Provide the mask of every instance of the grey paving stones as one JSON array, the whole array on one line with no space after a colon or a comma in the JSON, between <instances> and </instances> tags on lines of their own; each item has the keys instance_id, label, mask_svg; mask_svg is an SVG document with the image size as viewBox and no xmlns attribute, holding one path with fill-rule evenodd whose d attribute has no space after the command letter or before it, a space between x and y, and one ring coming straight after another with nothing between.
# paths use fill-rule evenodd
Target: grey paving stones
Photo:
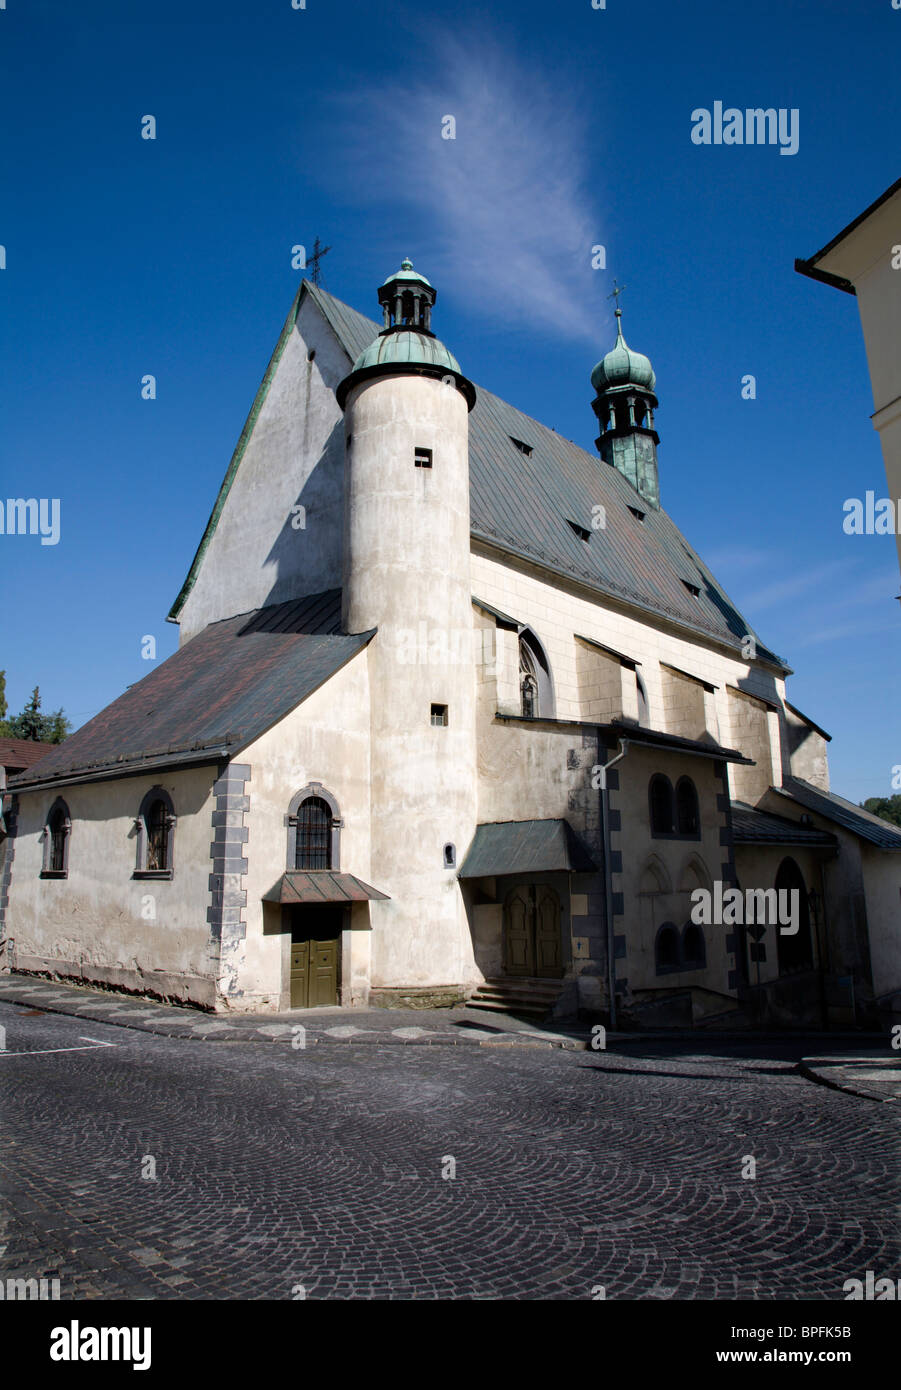
<instances>
[{"instance_id":1,"label":"grey paving stones","mask_svg":"<svg viewBox=\"0 0 901 1390\"><path fill-rule=\"evenodd\" d=\"M292 1299L299 1284L309 1299L587 1299L602 1284L608 1298L842 1299L844 1279L899 1269L899 1109L811 1083L797 1072L798 1046L651 1041L602 1054L536 1047L423 1046L401 1039L381 1048L356 1039L303 1049L271 1043L183 1041L98 1021L96 1036L117 1042L115 1049L5 1057L2 1148L6 1218L0 1229L6 1262L17 1271L60 1269L64 1298ZM0 1012L12 1049L74 1046L84 1021L53 1012L30 1018L3 1002ZM755 1159L755 1178L741 1176L748 1155ZM141 1177L149 1155L156 1175Z\"/></svg>"}]
</instances>

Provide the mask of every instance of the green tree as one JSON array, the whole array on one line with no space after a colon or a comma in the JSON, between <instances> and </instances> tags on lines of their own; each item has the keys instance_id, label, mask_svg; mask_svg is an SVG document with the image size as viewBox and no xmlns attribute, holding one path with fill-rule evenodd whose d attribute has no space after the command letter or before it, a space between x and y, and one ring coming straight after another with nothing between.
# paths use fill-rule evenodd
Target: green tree
<instances>
[{"instance_id":1,"label":"green tree","mask_svg":"<svg viewBox=\"0 0 901 1390\"><path fill-rule=\"evenodd\" d=\"M12 719L3 720L0 724L0 731L4 736L39 742L60 743L66 738L71 729L70 721L65 717L62 708L48 715L41 713L41 701L39 688L35 686L31 697L20 714Z\"/></svg>"},{"instance_id":2,"label":"green tree","mask_svg":"<svg viewBox=\"0 0 901 1390\"><path fill-rule=\"evenodd\" d=\"M901 794L888 797L871 797L861 803L862 807L871 813L892 824L901 827Z\"/></svg>"},{"instance_id":3,"label":"green tree","mask_svg":"<svg viewBox=\"0 0 901 1390\"><path fill-rule=\"evenodd\" d=\"M61 708L45 718L45 732L43 741L57 744L63 742L71 731L71 723L65 716L62 708Z\"/></svg>"}]
</instances>

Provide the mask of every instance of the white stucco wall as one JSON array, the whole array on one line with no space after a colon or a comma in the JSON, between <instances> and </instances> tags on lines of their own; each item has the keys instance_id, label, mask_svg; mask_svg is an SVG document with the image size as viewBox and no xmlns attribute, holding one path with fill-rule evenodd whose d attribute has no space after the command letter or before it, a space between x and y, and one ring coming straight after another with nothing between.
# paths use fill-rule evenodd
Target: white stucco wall
<instances>
[{"instance_id":1,"label":"white stucco wall","mask_svg":"<svg viewBox=\"0 0 901 1390\"><path fill-rule=\"evenodd\" d=\"M209 545L180 617L180 641L186 641L209 622L303 595L341 586L344 446L342 414L333 391L349 369L350 361L312 300L304 297L296 323L289 334ZM305 510L304 527L295 529L293 508L299 503Z\"/></svg>"}]
</instances>

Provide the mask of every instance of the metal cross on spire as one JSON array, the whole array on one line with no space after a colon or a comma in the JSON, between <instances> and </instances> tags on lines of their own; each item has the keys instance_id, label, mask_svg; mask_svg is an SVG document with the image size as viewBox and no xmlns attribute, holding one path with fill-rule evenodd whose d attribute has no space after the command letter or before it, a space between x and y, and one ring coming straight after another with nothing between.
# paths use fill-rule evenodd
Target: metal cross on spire
<instances>
[{"instance_id":1,"label":"metal cross on spire","mask_svg":"<svg viewBox=\"0 0 901 1390\"><path fill-rule=\"evenodd\" d=\"M313 254L307 258L307 268L311 270L310 279L314 285L319 286L321 278L320 261L323 256L332 249L330 245L322 247L318 236L314 240Z\"/></svg>"},{"instance_id":2,"label":"metal cross on spire","mask_svg":"<svg viewBox=\"0 0 901 1390\"><path fill-rule=\"evenodd\" d=\"M618 286L616 279L614 279L614 290L606 297L615 299L616 303L615 313L620 317L622 312L620 304L620 297L627 286Z\"/></svg>"}]
</instances>

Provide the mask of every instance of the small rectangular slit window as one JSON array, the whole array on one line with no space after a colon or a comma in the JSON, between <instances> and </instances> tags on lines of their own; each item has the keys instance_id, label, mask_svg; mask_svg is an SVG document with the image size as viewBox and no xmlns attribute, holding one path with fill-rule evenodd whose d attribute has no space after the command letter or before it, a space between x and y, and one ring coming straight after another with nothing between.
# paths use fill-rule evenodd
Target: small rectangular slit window
<instances>
[{"instance_id":1,"label":"small rectangular slit window","mask_svg":"<svg viewBox=\"0 0 901 1390\"><path fill-rule=\"evenodd\" d=\"M696 599L700 596L700 588L683 579L683 584L689 593Z\"/></svg>"},{"instance_id":2,"label":"small rectangular slit window","mask_svg":"<svg viewBox=\"0 0 901 1390\"><path fill-rule=\"evenodd\" d=\"M434 726L448 726L448 709L447 705L433 703L431 706L431 724Z\"/></svg>"},{"instance_id":3,"label":"small rectangular slit window","mask_svg":"<svg viewBox=\"0 0 901 1390\"><path fill-rule=\"evenodd\" d=\"M567 523L573 531L583 542L589 542L591 534L588 529L579 524L567 519Z\"/></svg>"},{"instance_id":4,"label":"small rectangular slit window","mask_svg":"<svg viewBox=\"0 0 901 1390\"><path fill-rule=\"evenodd\" d=\"M528 457L532 456L533 446L529 445L523 441L509 435L510 440L522 454Z\"/></svg>"},{"instance_id":5,"label":"small rectangular slit window","mask_svg":"<svg viewBox=\"0 0 901 1390\"><path fill-rule=\"evenodd\" d=\"M416 447L414 457L415 466L419 468L432 468L433 459L432 450L421 447Z\"/></svg>"}]
</instances>

